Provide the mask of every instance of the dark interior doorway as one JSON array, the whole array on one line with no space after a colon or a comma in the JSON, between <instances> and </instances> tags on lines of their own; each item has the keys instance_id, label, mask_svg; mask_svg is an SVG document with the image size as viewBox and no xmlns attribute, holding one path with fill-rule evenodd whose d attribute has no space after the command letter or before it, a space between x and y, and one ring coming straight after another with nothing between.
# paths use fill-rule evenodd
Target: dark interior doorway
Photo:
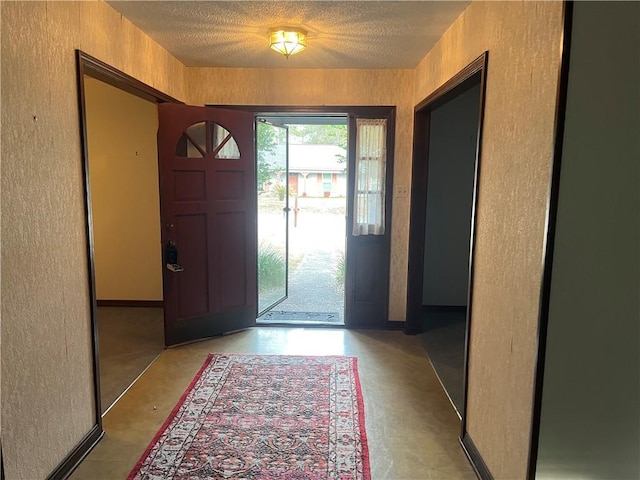
<instances>
[{"instance_id":1,"label":"dark interior doorway","mask_svg":"<svg viewBox=\"0 0 640 480\"><path fill-rule=\"evenodd\" d=\"M466 341L469 332L473 259L473 245L483 99L483 76L486 57L483 56L419 105L415 112L415 145L413 169L408 289L408 311L407 328L410 333L419 333L429 359L455 410L463 417L465 397Z\"/></svg>"},{"instance_id":2,"label":"dark interior doorway","mask_svg":"<svg viewBox=\"0 0 640 480\"><path fill-rule=\"evenodd\" d=\"M468 290L469 255L473 194L480 94L480 83L472 87L431 112L425 227L422 310L422 339L430 359L456 410L462 409L465 330ZM469 82L477 81L474 76Z\"/></svg>"}]
</instances>

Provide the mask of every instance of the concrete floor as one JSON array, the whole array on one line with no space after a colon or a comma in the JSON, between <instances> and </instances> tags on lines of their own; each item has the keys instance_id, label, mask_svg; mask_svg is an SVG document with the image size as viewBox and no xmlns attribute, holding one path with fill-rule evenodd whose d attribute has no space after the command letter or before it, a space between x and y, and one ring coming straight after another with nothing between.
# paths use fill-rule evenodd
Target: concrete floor
<instances>
[{"instance_id":1,"label":"concrete floor","mask_svg":"<svg viewBox=\"0 0 640 480\"><path fill-rule=\"evenodd\" d=\"M459 421L428 362L419 338L405 335L398 331L350 331L343 329L256 327L246 331L166 350L161 355L104 417L105 436L70 478L76 480L89 480L125 479L210 352L269 354L357 355L364 399L366 428L369 441L372 479L407 480L413 479L462 480L476 478L458 443Z\"/></svg>"},{"instance_id":2,"label":"concrete floor","mask_svg":"<svg viewBox=\"0 0 640 480\"><path fill-rule=\"evenodd\" d=\"M164 335L163 308L145 308L99 307L97 312L100 368L101 405L103 414L164 349Z\"/></svg>"},{"instance_id":3,"label":"concrete floor","mask_svg":"<svg viewBox=\"0 0 640 480\"><path fill-rule=\"evenodd\" d=\"M287 323L300 324L344 324L344 285L339 283L337 276L339 259L345 253L345 232L346 198L342 197L319 198L307 197L299 197L298 202L298 218L294 223L293 212L289 216L289 267L288 298L276 306L268 313L256 319L261 324ZM258 226L259 238L267 244L277 244L284 231L281 208L275 209L268 204L269 198L259 200L264 207L259 213ZM270 303L266 296L260 300L261 308ZM290 207L294 208L294 199L290 198ZM282 292L272 299L280 299Z\"/></svg>"},{"instance_id":4,"label":"concrete floor","mask_svg":"<svg viewBox=\"0 0 640 480\"><path fill-rule=\"evenodd\" d=\"M317 245L310 245L302 254L303 259L291 274L289 278L289 285L288 298L267 313L257 319L258 324L279 323L310 324L323 324L344 325L344 289L342 285L338 285L335 274L337 259L335 252L330 249L324 249Z\"/></svg>"},{"instance_id":5,"label":"concrete floor","mask_svg":"<svg viewBox=\"0 0 640 480\"><path fill-rule=\"evenodd\" d=\"M440 310L435 309L422 312L423 332L420 337L433 367L448 395L454 407L458 412L462 412L463 408L464 372L466 321L466 310Z\"/></svg>"}]
</instances>

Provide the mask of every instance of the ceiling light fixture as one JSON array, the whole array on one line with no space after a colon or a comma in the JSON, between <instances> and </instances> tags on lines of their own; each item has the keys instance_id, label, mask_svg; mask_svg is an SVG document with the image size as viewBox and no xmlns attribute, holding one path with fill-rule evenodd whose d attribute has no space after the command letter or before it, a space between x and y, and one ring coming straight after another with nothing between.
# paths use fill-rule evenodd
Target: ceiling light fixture
<instances>
[{"instance_id":1,"label":"ceiling light fixture","mask_svg":"<svg viewBox=\"0 0 640 480\"><path fill-rule=\"evenodd\" d=\"M287 58L291 55L301 52L307 47L307 31L299 28L285 27L279 27L269 30L270 48L275 51L282 54Z\"/></svg>"}]
</instances>

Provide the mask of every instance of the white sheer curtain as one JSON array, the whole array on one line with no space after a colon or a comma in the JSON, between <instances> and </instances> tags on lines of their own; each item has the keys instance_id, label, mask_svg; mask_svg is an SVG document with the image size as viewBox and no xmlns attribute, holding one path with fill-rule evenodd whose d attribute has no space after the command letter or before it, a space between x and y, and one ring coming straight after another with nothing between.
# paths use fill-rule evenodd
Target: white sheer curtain
<instances>
[{"instance_id":1,"label":"white sheer curtain","mask_svg":"<svg viewBox=\"0 0 640 480\"><path fill-rule=\"evenodd\" d=\"M355 168L355 188L353 235L381 235L385 233L385 189L386 167L386 119L356 119L357 134Z\"/></svg>"}]
</instances>

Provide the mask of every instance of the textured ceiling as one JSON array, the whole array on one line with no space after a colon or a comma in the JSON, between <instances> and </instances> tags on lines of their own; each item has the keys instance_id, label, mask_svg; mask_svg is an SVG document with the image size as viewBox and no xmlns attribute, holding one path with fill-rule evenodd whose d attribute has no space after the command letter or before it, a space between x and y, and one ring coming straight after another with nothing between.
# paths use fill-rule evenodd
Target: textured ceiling
<instances>
[{"instance_id":1,"label":"textured ceiling","mask_svg":"<svg viewBox=\"0 0 640 480\"><path fill-rule=\"evenodd\" d=\"M111 1L107 3L135 24L187 66L214 67L294 68L414 68L470 2L466 1L437 2L431 1L375 1ZM267 31L276 26L297 26L309 30L308 49L287 59L268 49Z\"/></svg>"}]
</instances>

